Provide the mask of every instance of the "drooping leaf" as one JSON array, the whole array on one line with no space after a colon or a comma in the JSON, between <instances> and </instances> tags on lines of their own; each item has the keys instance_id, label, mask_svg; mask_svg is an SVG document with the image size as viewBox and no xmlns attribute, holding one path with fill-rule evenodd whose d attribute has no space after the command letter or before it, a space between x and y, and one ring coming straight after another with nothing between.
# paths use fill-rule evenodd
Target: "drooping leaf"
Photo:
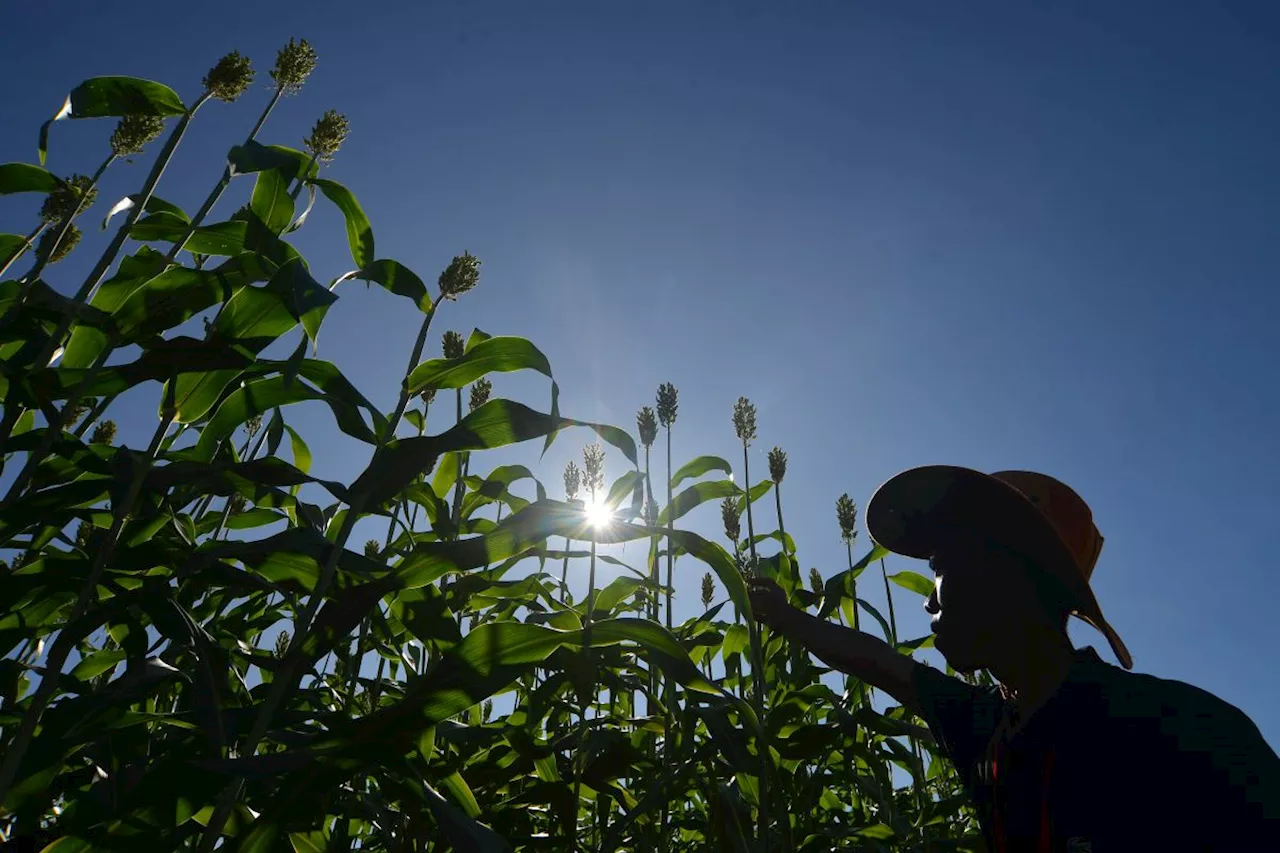
<instances>
[{"instance_id":1,"label":"drooping leaf","mask_svg":"<svg viewBox=\"0 0 1280 853\"><path fill-rule=\"evenodd\" d=\"M913 571L905 570L897 573L888 575L889 580L903 587L927 598L934 592L934 584L922 575Z\"/></svg>"},{"instance_id":2,"label":"drooping leaf","mask_svg":"<svg viewBox=\"0 0 1280 853\"><path fill-rule=\"evenodd\" d=\"M549 361L533 344L523 337L489 337L467 351L459 359L432 359L417 366L410 374L409 390L412 395L427 389L444 389L463 388L481 377L494 372L508 372L527 369L533 370L553 379Z\"/></svg>"},{"instance_id":3,"label":"drooping leaf","mask_svg":"<svg viewBox=\"0 0 1280 853\"><path fill-rule=\"evenodd\" d=\"M0 195L29 192L51 193L59 187L61 182L56 176L39 166L31 164L14 162L0 165Z\"/></svg>"},{"instance_id":4,"label":"drooping leaf","mask_svg":"<svg viewBox=\"0 0 1280 853\"><path fill-rule=\"evenodd\" d=\"M340 183L325 179L315 179L312 183L319 187L322 193L340 209L344 217L352 259L361 270L374 262L374 239L372 230L369 222L353 193Z\"/></svg>"},{"instance_id":5,"label":"drooping leaf","mask_svg":"<svg viewBox=\"0 0 1280 853\"><path fill-rule=\"evenodd\" d=\"M432 299L425 285L419 277L408 268L394 260L384 259L374 261L362 269L348 273L336 280L333 286L353 278L378 284L390 292L413 300L420 310L427 312L432 308Z\"/></svg>"},{"instance_id":6,"label":"drooping leaf","mask_svg":"<svg viewBox=\"0 0 1280 853\"><path fill-rule=\"evenodd\" d=\"M185 114L186 108L173 90L159 83L131 77L108 76L88 79L71 91L62 107L54 117L42 125L39 144L39 159L41 164L45 163L49 129L53 122L62 120L103 117L122 117L128 115L175 116Z\"/></svg>"},{"instance_id":7,"label":"drooping leaf","mask_svg":"<svg viewBox=\"0 0 1280 853\"><path fill-rule=\"evenodd\" d=\"M677 488L684 480L699 477L711 471L718 471L728 474L732 474L732 466L724 459L714 456L699 456L690 461L677 470L671 479L671 488Z\"/></svg>"},{"instance_id":8,"label":"drooping leaf","mask_svg":"<svg viewBox=\"0 0 1280 853\"><path fill-rule=\"evenodd\" d=\"M175 244L181 242L185 251L196 254L223 256L239 255L246 250L245 236L247 227L245 221L235 220L199 226L187 236L191 224L167 209L144 216L129 229L129 237L142 242L164 242Z\"/></svg>"},{"instance_id":9,"label":"drooping leaf","mask_svg":"<svg viewBox=\"0 0 1280 853\"><path fill-rule=\"evenodd\" d=\"M189 223L189 219L186 213L179 207L158 197L153 194L148 200L143 212L154 213L165 213L184 223ZM135 193L122 199L113 206L104 219L101 227L104 231L113 217L118 214L129 211L135 207L140 196Z\"/></svg>"},{"instance_id":10,"label":"drooping leaf","mask_svg":"<svg viewBox=\"0 0 1280 853\"><path fill-rule=\"evenodd\" d=\"M294 215L294 202L289 193L289 179L278 169L268 169L258 173L250 204L250 208L270 231L277 234L282 233L289 225Z\"/></svg>"}]
</instances>

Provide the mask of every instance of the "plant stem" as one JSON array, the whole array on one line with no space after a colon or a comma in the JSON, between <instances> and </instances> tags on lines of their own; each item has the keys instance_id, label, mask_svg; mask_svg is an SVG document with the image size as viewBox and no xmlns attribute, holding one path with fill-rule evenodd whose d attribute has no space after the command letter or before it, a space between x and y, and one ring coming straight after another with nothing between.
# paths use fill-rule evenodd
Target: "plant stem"
<instances>
[{"instance_id":1,"label":"plant stem","mask_svg":"<svg viewBox=\"0 0 1280 853\"><path fill-rule=\"evenodd\" d=\"M207 92L200 96L192 107L182 117L167 140L152 169L136 203L89 275L71 300L80 306L86 304L114 261L128 236L130 230L143 212L184 134L199 108L210 98ZM3 505L8 505L11 496L20 494L31 474L48 453L55 439L61 434L66 414L83 395L83 390L97 372L90 369L46 430L38 447L28 455L23 472L10 489ZM72 316L69 312L60 321L57 329L44 346L34 362L38 367L46 367L72 325ZM17 406L7 407L0 425L0 448L7 443L19 415ZM99 359L105 363L105 352Z\"/></svg>"},{"instance_id":2,"label":"plant stem","mask_svg":"<svg viewBox=\"0 0 1280 853\"><path fill-rule=\"evenodd\" d=\"M346 516L304 608L295 622L295 631L284 659L288 661L273 678L270 691L239 754L245 756L253 755L287 693L295 689L297 662L291 654L302 647L310 632L311 623L331 584L339 558L364 508L362 498L357 497L348 508ZM409 402L409 376L419 361L439 301L432 303L423 321L406 370L397 405L384 433L380 435L370 464L374 465L392 439ZM235 778L223 790L218 803L201 839L199 850L205 853L213 849L229 816L243 784L243 778Z\"/></svg>"},{"instance_id":3,"label":"plant stem","mask_svg":"<svg viewBox=\"0 0 1280 853\"><path fill-rule=\"evenodd\" d=\"M112 557L120 535L128 520L166 432L173 421L173 413L162 418L144 455L137 463L130 483L120 504L114 508L112 525L79 591L68 618L50 650L40 683L0 767L0 803L4 800L17 774L43 712L57 690L62 668L77 641L69 629L87 612L101 576Z\"/></svg>"},{"instance_id":4,"label":"plant stem","mask_svg":"<svg viewBox=\"0 0 1280 853\"><path fill-rule=\"evenodd\" d=\"M761 729L760 739L757 746L760 761L759 778L759 790L760 802L757 831L764 851L768 853L769 847L770 814L768 791L768 769L771 762L767 738L763 735L766 728L764 709L764 689L765 669L762 636L763 631L754 618L748 624L752 658L752 699ZM744 499L748 525L748 539L752 561L751 572L758 571L759 563L755 541L750 484L748 444L743 440L744 475Z\"/></svg>"},{"instance_id":5,"label":"plant stem","mask_svg":"<svg viewBox=\"0 0 1280 853\"><path fill-rule=\"evenodd\" d=\"M0 267L0 278L6 273L11 265L17 261L25 252L29 250L47 227L49 223L41 222L25 239L23 243Z\"/></svg>"}]
</instances>

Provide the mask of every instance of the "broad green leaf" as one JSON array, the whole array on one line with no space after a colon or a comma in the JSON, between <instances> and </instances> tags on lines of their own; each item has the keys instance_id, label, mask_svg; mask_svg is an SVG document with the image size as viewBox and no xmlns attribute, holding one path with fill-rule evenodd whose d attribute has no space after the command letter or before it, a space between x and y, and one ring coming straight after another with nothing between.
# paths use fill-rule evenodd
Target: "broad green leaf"
<instances>
[{"instance_id":1,"label":"broad green leaf","mask_svg":"<svg viewBox=\"0 0 1280 853\"><path fill-rule=\"evenodd\" d=\"M286 383L284 377L271 377L252 381L232 392L218 407L213 416L201 432L196 451L202 458L211 459L218 442L228 437L251 417L265 413L275 408L309 400L320 400L326 403L333 412L339 428L344 432L362 441L373 443L374 439L359 410L346 401L316 389L301 381Z\"/></svg>"},{"instance_id":2,"label":"broad green leaf","mask_svg":"<svg viewBox=\"0 0 1280 853\"><path fill-rule=\"evenodd\" d=\"M857 604L874 618L882 628L882 635L886 642L892 642L892 633L888 622L873 605L859 597Z\"/></svg>"},{"instance_id":3,"label":"broad green leaf","mask_svg":"<svg viewBox=\"0 0 1280 853\"><path fill-rule=\"evenodd\" d=\"M645 580L633 577L623 576L616 578L596 594L594 605L596 610L601 613L609 614L616 608L618 604L631 598L635 595L637 590L645 585Z\"/></svg>"},{"instance_id":4,"label":"broad green leaf","mask_svg":"<svg viewBox=\"0 0 1280 853\"><path fill-rule=\"evenodd\" d=\"M184 115L186 108L174 91L159 83L131 77L109 76L92 78L85 81L71 91L60 111L43 125L40 132L39 159L41 164L45 163L49 129L53 122L63 120L102 117L121 117L132 114L156 116L169 116Z\"/></svg>"},{"instance_id":5,"label":"broad green leaf","mask_svg":"<svg viewBox=\"0 0 1280 853\"><path fill-rule=\"evenodd\" d=\"M289 225L294 215L294 203L289 193L289 179L278 169L269 169L258 173L250 204L250 208L270 231L280 235Z\"/></svg>"},{"instance_id":6,"label":"broad green leaf","mask_svg":"<svg viewBox=\"0 0 1280 853\"><path fill-rule=\"evenodd\" d=\"M0 234L0 265L10 263L27 245L27 238L23 236L14 234ZM0 309L0 313L7 311L8 305L12 303L12 299L6 299L4 307ZM16 285L17 281L12 283Z\"/></svg>"},{"instance_id":7,"label":"broad green leaf","mask_svg":"<svg viewBox=\"0 0 1280 853\"><path fill-rule=\"evenodd\" d=\"M374 238L370 224L354 195L343 185L334 181L323 179L315 179L312 183L319 187L322 193L340 209L344 216L352 260L362 269L374 262Z\"/></svg>"},{"instance_id":8,"label":"broad green leaf","mask_svg":"<svg viewBox=\"0 0 1280 853\"><path fill-rule=\"evenodd\" d=\"M476 818L480 816L480 808L473 792L461 775L457 771L440 780L441 787L447 792L457 805L461 807L465 815L470 818Z\"/></svg>"},{"instance_id":9,"label":"broad green leaf","mask_svg":"<svg viewBox=\"0 0 1280 853\"><path fill-rule=\"evenodd\" d=\"M314 279L302 259L297 259L282 266L268 283L267 288L279 296L292 317L300 322L309 338L314 344L322 321L330 306L337 300L336 296Z\"/></svg>"},{"instance_id":10,"label":"broad green leaf","mask_svg":"<svg viewBox=\"0 0 1280 853\"><path fill-rule=\"evenodd\" d=\"M629 498L636 499L637 491L643 485L643 476L637 471L627 471L612 484L603 504L611 511L615 510L623 501Z\"/></svg>"},{"instance_id":11,"label":"broad green leaf","mask_svg":"<svg viewBox=\"0 0 1280 853\"><path fill-rule=\"evenodd\" d=\"M312 177L318 172L318 165L310 155L299 150L277 145L264 145L255 141L250 141L244 144L233 147L228 155L228 166L233 176L277 169L289 181L296 180L301 173Z\"/></svg>"},{"instance_id":12,"label":"broad green leaf","mask_svg":"<svg viewBox=\"0 0 1280 853\"><path fill-rule=\"evenodd\" d=\"M409 376L409 390L412 395L430 388L437 389L463 388L478 379L490 373L532 369L552 379L550 365L545 356L528 340L518 337L490 337L469 350L459 359L433 359L418 365Z\"/></svg>"},{"instance_id":13,"label":"broad green leaf","mask_svg":"<svg viewBox=\"0 0 1280 853\"><path fill-rule=\"evenodd\" d=\"M121 306L135 290L162 272L166 266L163 255L148 247L143 247L134 254L126 257L120 262L116 275L104 282L90 301L91 306L108 313L113 312ZM74 329L59 364L62 368L88 368L106 347L107 336L99 329L83 326Z\"/></svg>"},{"instance_id":14,"label":"broad green leaf","mask_svg":"<svg viewBox=\"0 0 1280 853\"><path fill-rule=\"evenodd\" d=\"M195 254L226 256L237 255L245 251L246 223L237 219L198 227L187 237L190 225L179 216L166 210L149 214L130 227L129 236L141 242L164 242L176 244L184 240L183 247L185 251Z\"/></svg>"},{"instance_id":15,"label":"broad green leaf","mask_svg":"<svg viewBox=\"0 0 1280 853\"><path fill-rule=\"evenodd\" d=\"M594 623L590 629L593 647L602 644L627 641L635 643L672 678L688 688L703 693L717 694L721 692L706 681L686 652L671 633L657 623L644 619L624 617L604 620Z\"/></svg>"},{"instance_id":16,"label":"broad green leaf","mask_svg":"<svg viewBox=\"0 0 1280 853\"><path fill-rule=\"evenodd\" d=\"M699 456L685 464L672 476L671 485L673 489L679 486L684 480L699 477L711 471L720 471L726 474L732 474L732 466L724 459L714 456Z\"/></svg>"},{"instance_id":17,"label":"broad green leaf","mask_svg":"<svg viewBox=\"0 0 1280 853\"><path fill-rule=\"evenodd\" d=\"M98 651L81 660L71 671L72 676L81 680L87 680L98 676L114 668L126 658L126 652L122 649Z\"/></svg>"},{"instance_id":18,"label":"broad green leaf","mask_svg":"<svg viewBox=\"0 0 1280 853\"><path fill-rule=\"evenodd\" d=\"M512 849L509 843L492 829L468 816L424 782L424 787L429 808L449 842L455 850L479 853L511 853Z\"/></svg>"},{"instance_id":19,"label":"broad green leaf","mask_svg":"<svg viewBox=\"0 0 1280 853\"><path fill-rule=\"evenodd\" d=\"M295 467L305 473L309 471L312 459L311 453L307 444L298 434L294 429L285 424L284 429L289 433L291 441L291 446Z\"/></svg>"},{"instance_id":20,"label":"broad green leaf","mask_svg":"<svg viewBox=\"0 0 1280 853\"><path fill-rule=\"evenodd\" d=\"M328 853L329 848L328 841L323 832L316 831L308 832L294 832L289 834L289 840L295 853Z\"/></svg>"},{"instance_id":21,"label":"broad green leaf","mask_svg":"<svg viewBox=\"0 0 1280 853\"><path fill-rule=\"evenodd\" d=\"M186 213L179 207L152 194L144 208L144 212L153 213L164 213L168 214L184 223L189 224L189 219ZM113 206L104 219L101 227L104 231L113 217L120 213L128 211L135 207L140 196L139 194L132 194L124 198Z\"/></svg>"},{"instance_id":22,"label":"broad green leaf","mask_svg":"<svg viewBox=\"0 0 1280 853\"><path fill-rule=\"evenodd\" d=\"M679 518L698 506L706 502L736 496L739 492L738 488L731 480L721 480L696 483L674 496L671 504L663 507L658 518L659 526L666 525Z\"/></svg>"},{"instance_id":23,"label":"broad green leaf","mask_svg":"<svg viewBox=\"0 0 1280 853\"><path fill-rule=\"evenodd\" d=\"M419 277L408 268L394 260L384 259L374 261L362 269L348 273L335 281L333 286L353 278L378 284L390 292L413 300L420 310L427 312L431 310L432 299L425 285Z\"/></svg>"},{"instance_id":24,"label":"broad green leaf","mask_svg":"<svg viewBox=\"0 0 1280 853\"><path fill-rule=\"evenodd\" d=\"M57 189L62 183L56 176L39 166L17 162L13 163L0 164L0 195L7 194L30 192L50 193Z\"/></svg>"},{"instance_id":25,"label":"broad green leaf","mask_svg":"<svg viewBox=\"0 0 1280 853\"><path fill-rule=\"evenodd\" d=\"M418 476L429 471L439 457L448 452L490 449L541 437L566 426L584 426L594 430L608 442L623 451L634 464L635 445L630 436L616 428L564 418L558 420L512 401L499 398L490 401L472 412L451 429L437 436L410 437L391 441L352 485L352 498L367 507L379 506L397 494Z\"/></svg>"},{"instance_id":26,"label":"broad green leaf","mask_svg":"<svg viewBox=\"0 0 1280 853\"><path fill-rule=\"evenodd\" d=\"M934 584L921 574L909 570L905 570L888 576L889 580L903 587L927 598L934 592Z\"/></svg>"}]
</instances>

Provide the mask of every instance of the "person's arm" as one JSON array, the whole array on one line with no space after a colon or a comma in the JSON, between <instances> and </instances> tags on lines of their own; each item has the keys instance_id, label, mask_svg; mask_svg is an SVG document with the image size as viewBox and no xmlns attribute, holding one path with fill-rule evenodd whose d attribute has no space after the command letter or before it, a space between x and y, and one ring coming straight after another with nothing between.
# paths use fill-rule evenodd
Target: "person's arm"
<instances>
[{"instance_id":1,"label":"person's arm","mask_svg":"<svg viewBox=\"0 0 1280 853\"><path fill-rule=\"evenodd\" d=\"M753 578L750 582L750 592L753 611L757 619L792 640L799 643L825 663L835 669L858 678L887 693L914 713L924 716L915 684L915 672L921 665L872 635L820 619L789 604L783 591L769 579Z\"/></svg>"}]
</instances>

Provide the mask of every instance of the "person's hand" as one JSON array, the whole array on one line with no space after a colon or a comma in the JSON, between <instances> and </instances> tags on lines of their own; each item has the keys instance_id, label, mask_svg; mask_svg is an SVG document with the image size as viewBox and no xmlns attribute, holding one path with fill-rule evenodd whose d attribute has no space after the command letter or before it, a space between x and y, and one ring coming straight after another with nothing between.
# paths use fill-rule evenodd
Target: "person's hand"
<instances>
[{"instance_id":1,"label":"person's hand","mask_svg":"<svg viewBox=\"0 0 1280 853\"><path fill-rule=\"evenodd\" d=\"M784 592L773 580L761 577L750 577L746 579L749 597L755 619L769 627L784 633L794 625L794 618L800 611L790 605Z\"/></svg>"}]
</instances>

